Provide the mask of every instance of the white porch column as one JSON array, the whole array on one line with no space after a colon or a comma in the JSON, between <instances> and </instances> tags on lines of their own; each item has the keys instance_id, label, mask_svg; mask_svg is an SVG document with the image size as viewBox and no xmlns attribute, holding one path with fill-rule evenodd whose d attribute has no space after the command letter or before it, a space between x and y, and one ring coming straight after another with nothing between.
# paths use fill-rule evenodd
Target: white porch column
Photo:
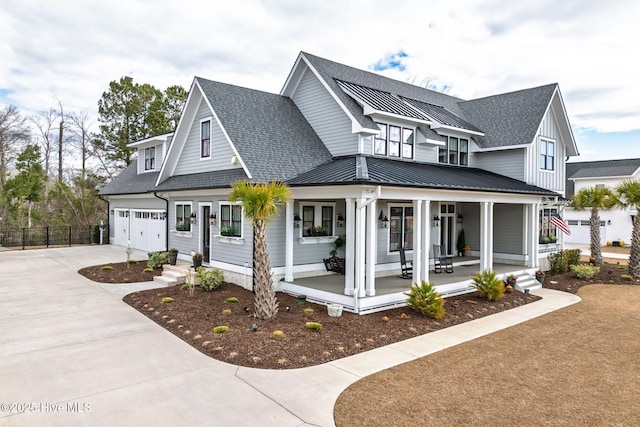
<instances>
[{"instance_id":1,"label":"white porch column","mask_svg":"<svg viewBox=\"0 0 640 427\"><path fill-rule=\"evenodd\" d=\"M366 255L366 296L375 296L375 272L377 253L377 219L376 215L377 203L374 199L367 207L366 220L366 232L367 234L365 251Z\"/></svg>"},{"instance_id":2,"label":"white porch column","mask_svg":"<svg viewBox=\"0 0 640 427\"><path fill-rule=\"evenodd\" d=\"M488 269L491 270L493 266L493 202L480 202L480 270L483 271Z\"/></svg>"},{"instance_id":3,"label":"white porch column","mask_svg":"<svg viewBox=\"0 0 640 427\"><path fill-rule=\"evenodd\" d=\"M420 283L423 278L423 261L424 259L422 247L423 237L422 204L423 200L413 200L413 275L412 281L414 282Z\"/></svg>"},{"instance_id":4,"label":"white porch column","mask_svg":"<svg viewBox=\"0 0 640 427\"><path fill-rule=\"evenodd\" d=\"M527 261L527 266L531 268L535 268L539 267L538 236L538 227L539 205L534 203L528 206L527 213L528 218L527 249L528 258Z\"/></svg>"},{"instance_id":5,"label":"white porch column","mask_svg":"<svg viewBox=\"0 0 640 427\"><path fill-rule=\"evenodd\" d=\"M286 204L285 211L285 281L289 282L293 282L293 252L294 228L293 199L290 202Z\"/></svg>"},{"instance_id":6,"label":"white porch column","mask_svg":"<svg viewBox=\"0 0 640 427\"><path fill-rule=\"evenodd\" d=\"M430 265L430 261L429 257L431 245L431 221L430 200L425 200L423 204L423 214L422 218L423 222L423 258L424 262L423 269L423 274L422 276L425 281L429 282Z\"/></svg>"},{"instance_id":7,"label":"white porch column","mask_svg":"<svg viewBox=\"0 0 640 427\"><path fill-rule=\"evenodd\" d=\"M355 215L356 232L355 233L355 275L354 292L357 288L358 297L365 297L365 255L366 233L365 209L362 209L360 205L364 203L364 201L360 201L356 206Z\"/></svg>"},{"instance_id":8,"label":"white porch column","mask_svg":"<svg viewBox=\"0 0 640 427\"><path fill-rule=\"evenodd\" d=\"M345 286L344 295L353 295L354 290L355 260L355 202L353 198L345 198L346 206L346 211L345 215L346 227L345 231L346 235L345 250Z\"/></svg>"}]
</instances>

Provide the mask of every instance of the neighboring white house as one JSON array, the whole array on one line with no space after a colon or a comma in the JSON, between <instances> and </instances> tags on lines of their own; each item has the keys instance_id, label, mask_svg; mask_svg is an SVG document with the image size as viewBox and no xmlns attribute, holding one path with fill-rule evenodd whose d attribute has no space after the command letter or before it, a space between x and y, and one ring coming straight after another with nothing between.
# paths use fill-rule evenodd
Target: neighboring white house
<instances>
[{"instance_id":1,"label":"neighboring white house","mask_svg":"<svg viewBox=\"0 0 640 427\"><path fill-rule=\"evenodd\" d=\"M628 159L566 163L567 173L567 198L570 199L582 189L589 187L605 186L612 189L625 180L640 180L640 158ZM608 242L615 244L622 242L626 244L631 244L632 221L637 212L636 208L620 209L600 210L601 226L601 242L603 246ZM571 235L565 237L565 243L590 244L589 218L590 210L580 211L566 207L565 212L565 218L571 229Z\"/></svg>"},{"instance_id":2,"label":"neighboring white house","mask_svg":"<svg viewBox=\"0 0 640 427\"><path fill-rule=\"evenodd\" d=\"M185 261L193 251L203 252L205 265L224 269L225 279L241 285L251 281L253 230L240 205L227 201L231 183L243 178L259 183L278 179L292 187L293 201L268 225L268 244L276 286L283 291L307 295L310 300L341 303L348 311L365 312L405 302L404 292L413 281L429 280L434 244L443 245L447 253L457 256L456 241L463 228L472 256L454 260L459 265L475 264L479 271L501 265L526 276L538 269L548 253L561 246L546 243L560 237L548 218L559 211L566 184L565 159L579 154L557 83L468 101L300 52L280 94L268 93L196 77L170 144L168 134L131 144L138 149L137 164L127 168L100 192L110 205L111 243L122 244L126 240L143 249L176 247ZM339 251L345 266L344 275L327 276L323 259L328 257L338 236L345 236L346 246ZM447 279L439 274L438 291L451 294L469 291L469 276ZM413 261L413 280L392 284L400 271L399 254L402 247ZM166 227L164 245L159 228L148 233L145 222L163 221ZM153 168L148 160L155 154Z\"/></svg>"}]
</instances>

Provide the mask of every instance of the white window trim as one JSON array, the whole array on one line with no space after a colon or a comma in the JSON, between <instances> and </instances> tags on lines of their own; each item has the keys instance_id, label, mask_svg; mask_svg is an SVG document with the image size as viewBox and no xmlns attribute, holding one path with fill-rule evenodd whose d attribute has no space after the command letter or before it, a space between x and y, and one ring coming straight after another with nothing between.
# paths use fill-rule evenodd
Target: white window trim
<instances>
[{"instance_id":1,"label":"white window trim","mask_svg":"<svg viewBox=\"0 0 640 427\"><path fill-rule=\"evenodd\" d=\"M241 235L239 236L224 236L220 234L220 229L222 226L222 206L241 206L241 202L218 201L218 207L217 220L218 234L213 236L216 240L223 243L238 244L244 244L245 237L244 236L244 223L245 221L244 208L242 208L241 223L240 229Z\"/></svg>"},{"instance_id":2,"label":"white window trim","mask_svg":"<svg viewBox=\"0 0 640 427\"><path fill-rule=\"evenodd\" d=\"M339 236L335 235L336 229L336 202L300 202L298 209L298 214L302 220L303 218L303 208L311 206L314 207L314 226L322 226L322 207L328 206L333 208L332 223L332 229L334 234L329 236L303 236L303 226L297 229L298 240L300 244L308 244L331 243L335 241Z\"/></svg>"},{"instance_id":3,"label":"white window trim","mask_svg":"<svg viewBox=\"0 0 640 427\"><path fill-rule=\"evenodd\" d=\"M212 144L213 122L213 117L210 116L206 118L200 119L199 123L199 127L198 154L200 161L206 161L212 159L213 155L212 154ZM209 156L205 157L202 156L202 123L209 121Z\"/></svg>"},{"instance_id":4,"label":"white window trim","mask_svg":"<svg viewBox=\"0 0 640 427\"><path fill-rule=\"evenodd\" d=\"M416 159L417 131L417 127L390 122L377 120L374 122L387 126L386 150L384 155L375 153L375 145L378 134L371 137L371 154L377 157L381 157L393 159L401 159L414 160ZM389 142L389 126L400 127L400 137L399 156L391 156L389 153L390 149ZM402 155L403 151L403 130L405 128L413 131L412 157L405 157Z\"/></svg>"},{"instance_id":5,"label":"white window trim","mask_svg":"<svg viewBox=\"0 0 640 427\"><path fill-rule=\"evenodd\" d=\"M142 169L139 173L147 173L154 172L158 170L157 165L157 159L158 147L154 145L149 147L141 148L139 151L139 158L143 158L142 163L143 164ZM154 167L151 169L146 169L146 150L151 148L154 148Z\"/></svg>"},{"instance_id":6,"label":"white window trim","mask_svg":"<svg viewBox=\"0 0 640 427\"><path fill-rule=\"evenodd\" d=\"M174 201L174 219L173 228L170 232L182 237L189 237L189 238L193 236L193 224L187 219L189 221L190 229L189 231L182 231L175 228L177 224L177 205L186 205L190 206L191 213L193 213L193 201Z\"/></svg>"},{"instance_id":7,"label":"white window trim","mask_svg":"<svg viewBox=\"0 0 640 427\"><path fill-rule=\"evenodd\" d=\"M545 173L555 173L558 167L558 159L556 155L557 151L556 149L557 143L555 139L548 137L540 136L539 139L538 152L538 156L537 160L538 164L538 171ZM554 169L542 169L540 162L541 150L543 142L549 142L553 143L554 147L553 159L554 159ZM548 159L548 154L547 157Z\"/></svg>"},{"instance_id":8,"label":"white window trim","mask_svg":"<svg viewBox=\"0 0 640 427\"><path fill-rule=\"evenodd\" d=\"M413 203L387 203L385 209L383 209L384 215L389 219L391 218L390 211L392 207L402 207L404 208L409 207L413 207ZM386 250L387 256L390 256L399 254L399 251L389 251L390 243L390 227L385 228L386 240ZM405 254L413 254L413 249L405 250Z\"/></svg>"},{"instance_id":9,"label":"white window trim","mask_svg":"<svg viewBox=\"0 0 640 427\"><path fill-rule=\"evenodd\" d=\"M445 134L440 135L445 137L446 141L439 145L436 150L436 162L439 164L443 164L466 167L470 167L471 141L472 141L470 137L457 135ZM458 138L458 146L457 154L458 163L449 163L449 138ZM462 152L460 149L461 144L461 140L465 140L467 143L467 148L466 152L467 158L467 164L460 164L460 153ZM439 153L440 149L446 150L446 156L447 162L440 162Z\"/></svg>"}]
</instances>

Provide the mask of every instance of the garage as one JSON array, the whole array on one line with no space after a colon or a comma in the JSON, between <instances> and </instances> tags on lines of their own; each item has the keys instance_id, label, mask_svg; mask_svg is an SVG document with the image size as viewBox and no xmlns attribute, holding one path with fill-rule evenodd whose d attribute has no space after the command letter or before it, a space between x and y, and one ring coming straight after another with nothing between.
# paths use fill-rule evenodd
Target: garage
<instances>
[{"instance_id":1,"label":"garage","mask_svg":"<svg viewBox=\"0 0 640 427\"><path fill-rule=\"evenodd\" d=\"M131 241L131 248L147 251L162 251L166 250L166 211L162 210L130 209L114 209L114 244L125 246Z\"/></svg>"},{"instance_id":2,"label":"garage","mask_svg":"<svg viewBox=\"0 0 640 427\"><path fill-rule=\"evenodd\" d=\"M590 231L589 220L567 220L571 231L571 235L565 236L564 241L565 243L582 244L586 245L590 244ZM601 245L606 245L606 229L604 225L605 224L601 224L600 231Z\"/></svg>"}]
</instances>

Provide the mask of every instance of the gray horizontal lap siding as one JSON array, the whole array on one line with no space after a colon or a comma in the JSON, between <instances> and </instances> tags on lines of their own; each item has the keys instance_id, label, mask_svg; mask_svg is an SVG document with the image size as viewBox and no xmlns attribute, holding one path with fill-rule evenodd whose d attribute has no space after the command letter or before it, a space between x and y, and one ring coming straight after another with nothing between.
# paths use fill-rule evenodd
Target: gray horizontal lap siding
<instances>
[{"instance_id":1,"label":"gray horizontal lap siding","mask_svg":"<svg viewBox=\"0 0 640 427\"><path fill-rule=\"evenodd\" d=\"M525 149L513 149L509 150L473 153L470 157L470 166L486 170L516 179L521 181L525 180Z\"/></svg>"},{"instance_id":2,"label":"gray horizontal lap siding","mask_svg":"<svg viewBox=\"0 0 640 427\"><path fill-rule=\"evenodd\" d=\"M338 156L356 153L358 149L358 136L352 133L351 121L311 71L307 71L303 77L292 99L298 108L326 146L332 156Z\"/></svg>"},{"instance_id":3,"label":"gray horizontal lap siding","mask_svg":"<svg viewBox=\"0 0 640 427\"><path fill-rule=\"evenodd\" d=\"M524 214L522 205L500 204L494 205L494 227L493 238L494 252L509 254L523 254L523 246Z\"/></svg>"}]
</instances>

